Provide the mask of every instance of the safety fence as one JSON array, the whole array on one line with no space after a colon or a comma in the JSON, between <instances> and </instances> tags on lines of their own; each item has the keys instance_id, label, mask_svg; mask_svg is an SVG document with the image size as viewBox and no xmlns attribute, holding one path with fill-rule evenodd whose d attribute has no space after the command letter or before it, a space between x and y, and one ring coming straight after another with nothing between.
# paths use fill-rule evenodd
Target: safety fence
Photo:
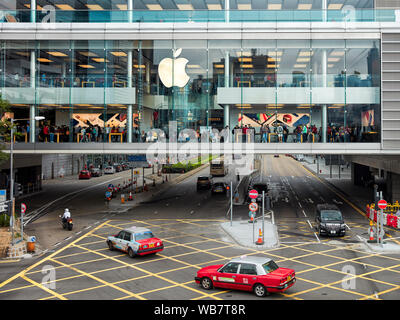
<instances>
[{"instance_id":1,"label":"safety fence","mask_svg":"<svg viewBox=\"0 0 400 320\"><path fill-rule=\"evenodd\" d=\"M396 214L399 210L400 206L397 200L396 203L391 205L389 203L387 207L383 212L383 222L384 226L392 227L398 229L400 229L400 215ZM371 205L367 205L366 210L366 214L369 219L375 222L377 221L377 210L375 210L375 206L376 205L372 204Z\"/></svg>"}]
</instances>

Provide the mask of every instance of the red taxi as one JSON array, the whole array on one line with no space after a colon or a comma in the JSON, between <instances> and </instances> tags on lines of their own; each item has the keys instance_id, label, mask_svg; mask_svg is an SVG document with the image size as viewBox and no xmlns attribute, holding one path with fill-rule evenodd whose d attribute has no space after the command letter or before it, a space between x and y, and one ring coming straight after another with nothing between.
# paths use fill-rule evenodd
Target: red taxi
<instances>
[{"instance_id":1,"label":"red taxi","mask_svg":"<svg viewBox=\"0 0 400 320\"><path fill-rule=\"evenodd\" d=\"M214 287L247 291L253 291L256 296L263 297L269 293L285 291L294 285L296 281L295 275L295 271L292 269L278 267L274 261L266 257L248 256L241 256L243 257L233 259L224 265L214 265L203 268L198 271L195 280L203 289L209 290Z\"/></svg>"}]
</instances>

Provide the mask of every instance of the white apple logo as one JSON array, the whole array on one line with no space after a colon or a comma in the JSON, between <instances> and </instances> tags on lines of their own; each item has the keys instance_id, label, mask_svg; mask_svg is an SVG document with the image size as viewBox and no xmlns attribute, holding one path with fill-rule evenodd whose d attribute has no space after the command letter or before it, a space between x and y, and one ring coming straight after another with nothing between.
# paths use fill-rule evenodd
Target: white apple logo
<instances>
[{"instance_id":1,"label":"white apple logo","mask_svg":"<svg viewBox=\"0 0 400 320\"><path fill-rule=\"evenodd\" d=\"M183 87L187 84L190 78L186 73L185 68L188 60L184 58L175 59L182 53L182 48L173 51L175 52L173 54L174 59L168 58L164 58L159 64L158 69L158 73L161 80L164 85L168 88L173 87L171 86Z\"/></svg>"}]
</instances>

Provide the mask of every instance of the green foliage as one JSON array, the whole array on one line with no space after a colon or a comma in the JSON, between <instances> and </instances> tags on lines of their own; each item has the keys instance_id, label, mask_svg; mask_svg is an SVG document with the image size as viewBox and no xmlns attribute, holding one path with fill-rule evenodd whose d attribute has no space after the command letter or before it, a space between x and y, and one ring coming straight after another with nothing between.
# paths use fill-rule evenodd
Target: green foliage
<instances>
[{"instance_id":1,"label":"green foliage","mask_svg":"<svg viewBox=\"0 0 400 320\"><path fill-rule=\"evenodd\" d=\"M0 96L0 136L4 142L10 142L10 132L12 124L10 120L4 117L5 113L10 111L10 103L6 100L2 98L1 93ZM1 151L5 149L5 145L4 144L0 144L0 164L5 161L9 159L9 155Z\"/></svg>"},{"instance_id":2,"label":"green foliage","mask_svg":"<svg viewBox=\"0 0 400 320\"><path fill-rule=\"evenodd\" d=\"M10 223L10 217L8 215L4 214L0 214L0 227L9 227Z\"/></svg>"}]
</instances>

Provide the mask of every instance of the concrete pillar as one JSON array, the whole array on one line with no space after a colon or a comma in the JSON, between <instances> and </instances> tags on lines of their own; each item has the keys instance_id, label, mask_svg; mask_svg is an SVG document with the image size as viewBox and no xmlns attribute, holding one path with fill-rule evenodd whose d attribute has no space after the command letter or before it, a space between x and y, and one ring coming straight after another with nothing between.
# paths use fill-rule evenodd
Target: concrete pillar
<instances>
[{"instance_id":1,"label":"concrete pillar","mask_svg":"<svg viewBox=\"0 0 400 320\"><path fill-rule=\"evenodd\" d=\"M35 119L36 113L36 106L31 104L30 109L30 116L29 114L30 122L29 120L30 128L30 133L29 140L32 144L33 143L35 142L36 130L36 123ZM30 65L30 87L35 89L35 96L36 94L36 81L35 83L36 77L36 54L35 50L32 50L31 53L30 58L31 56Z\"/></svg>"},{"instance_id":2,"label":"concrete pillar","mask_svg":"<svg viewBox=\"0 0 400 320\"><path fill-rule=\"evenodd\" d=\"M327 142L327 124L328 120L327 115L327 105L322 105L322 117L321 121L322 131L322 142L325 143ZM325 88L327 87L327 53L325 48L322 52L322 87Z\"/></svg>"},{"instance_id":3,"label":"concrete pillar","mask_svg":"<svg viewBox=\"0 0 400 320\"><path fill-rule=\"evenodd\" d=\"M132 111L133 106L131 104L127 106L127 142L131 143L132 141L133 126L132 124L133 120L133 116ZM132 87L132 78L133 60L132 49L129 49L128 52L127 73L127 85L128 87Z\"/></svg>"},{"instance_id":4,"label":"concrete pillar","mask_svg":"<svg viewBox=\"0 0 400 320\"><path fill-rule=\"evenodd\" d=\"M396 201L400 201L400 175L392 172L387 172L387 178L386 182L387 190L386 200L390 203L395 203Z\"/></svg>"},{"instance_id":5,"label":"concrete pillar","mask_svg":"<svg viewBox=\"0 0 400 320\"><path fill-rule=\"evenodd\" d=\"M36 22L36 0L31 0L30 6L31 14L31 22L34 23Z\"/></svg>"},{"instance_id":6,"label":"concrete pillar","mask_svg":"<svg viewBox=\"0 0 400 320\"><path fill-rule=\"evenodd\" d=\"M229 51L226 51L225 56L225 66L224 85L225 87L229 87L229 82L230 76L229 78L230 70L230 64ZM224 105L224 127L230 125L230 114L229 105ZM227 2L230 0L226 0Z\"/></svg>"}]
</instances>

